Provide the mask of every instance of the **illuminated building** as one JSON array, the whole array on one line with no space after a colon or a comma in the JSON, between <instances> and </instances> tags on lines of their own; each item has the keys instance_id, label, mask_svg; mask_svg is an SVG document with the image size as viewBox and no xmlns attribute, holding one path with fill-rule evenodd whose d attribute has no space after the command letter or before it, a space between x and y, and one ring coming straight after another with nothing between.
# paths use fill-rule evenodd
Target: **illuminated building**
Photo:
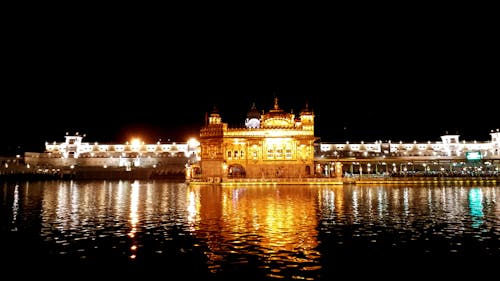
<instances>
[{"instance_id":1,"label":"illuminated building","mask_svg":"<svg viewBox=\"0 0 500 281\"><path fill-rule=\"evenodd\" d=\"M97 172L116 170L132 171L149 169L148 173L163 174L172 173L183 175L189 182L210 182L249 183L266 181L271 182L337 184L345 182L345 178L354 179L383 177L432 176L447 176L500 177L500 129L490 132L491 139L487 141L463 141L458 134L444 134L438 142L404 142L380 141L353 143L338 143L318 142L314 132L314 114L306 104L297 116L280 108L276 97L271 109L266 112L258 110L253 103L244 121L244 126L229 128L215 108L207 117L205 124L200 131L200 141L192 139L184 143L160 143L146 144L138 140L133 140L124 144L104 144L83 142L84 137L78 134L65 136L65 142L46 143L44 153L25 152L24 161L28 170L41 171L51 171L63 169L73 171L92 168ZM6 159L1 161L5 168L0 173L12 174L15 169L22 171L21 159Z\"/></svg>"},{"instance_id":2,"label":"illuminated building","mask_svg":"<svg viewBox=\"0 0 500 281\"><path fill-rule=\"evenodd\" d=\"M441 141L431 142L400 142L382 141L351 143L338 143L318 142L314 134L314 114L306 105L297 118L293 113L289 113L280 108L276 98L273 107L267 112L261 112L253 105L247 114L244 127L229 128L216 109L210 114L200 132L201 160L188 168L188 180L207 182L223 182L236 183L268 181L272 182L311 183L328 183L328 177L335 183L346 182L342 178L358 179L365 178L382 178L404 176L449 176L498 177L500 164L500 130L490 131L491 140L481 142L475 141L469 142L460 140L459 135L447 134L441 136Z\"/></svg>"},{"instance_id":3,"label":"illuminated building","mask_svg":"<svg viewBox=\"0 0 500 281\"><path fill-rule=\"evenodd\" d=\"M32 170L49 171L54 171L68 170L72 173L88 174L88 177L105 177L105 171L109 174L113 171L125 171L132 172L141 170L140 178L147 178L153 174L159 175L174 174L184 177L186 167L189 163L198 161L199 153L199 143L193 139L183 143L159 143L147 144L137 139L132 140L123 144L107 144L83 142L84 135L74 134L76 135L66 135L64 142L45 143L45 151L41 153L35 152L25 152L24 161ZM118 178L124 174L115 173Z\"/></svg>"},{"instance_id":4,"label":"illuminated building","mask_svg":"<svg viewBox=\"0 0 500 281\"><path fill-rule=\"evenodd\" d=\"M205 125L200 132L201 159L199 163L192 167L192 177L215 182L233 178L261 179L310 177L315 174L314 169L314 143L316 139L314 133L314 114L306 105L297 118L293 113L287 112L280 108L276 97L273 106L269 111L260 113L254 104L248 113L244 128L229 128L227 123L223 123L221 114L215 109L211 112Z\"/></svg>"},{"instance_id":5,"label":"illuminated building","mask_svg":"<svg viewBox=\"0 0 500 281\"><path fill-rule=\"evenodd\" d=\"M483 176L498 176L500 164L500 129L490 131L490 141L469 141L461 140L457 134L443 134L440 141L430 142L401 142L381 141L352 143L348 142L342 143L332 143L322 142L317 144L315 155L316 170L323 176L335 176L334 166L341 164L342 168L336 176L361 176L367 177L381 175L385 176L392 175L406 176L410 175Z\"/></svg>"}]
</instances>

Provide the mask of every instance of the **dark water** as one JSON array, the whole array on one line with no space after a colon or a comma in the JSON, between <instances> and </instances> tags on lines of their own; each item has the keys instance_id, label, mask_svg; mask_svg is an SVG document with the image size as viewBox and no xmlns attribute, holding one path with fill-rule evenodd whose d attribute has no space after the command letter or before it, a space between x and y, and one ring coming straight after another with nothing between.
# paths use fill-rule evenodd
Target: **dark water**
<instances>
[{"instance_id":1,"label":"dark water","mask_svg":"<svg viewBox=\"0 0 500 281\"><path fill-rule=\"evenodd\" d=\"M500 262L500 187L491 185L481 186L398 185L388 186L307 186L191 187L183 183L163 181L47 181L45 182L3 183L1 187L1 254L3 271L22 277L28 274L54 279L69 279L83 277L98 279L120 278L178 280L196 277L200 280L331 280L389 277L397 279L438 277L444 279L452 277L475 277L495 275Z\"/></svg>"}]
</instances>

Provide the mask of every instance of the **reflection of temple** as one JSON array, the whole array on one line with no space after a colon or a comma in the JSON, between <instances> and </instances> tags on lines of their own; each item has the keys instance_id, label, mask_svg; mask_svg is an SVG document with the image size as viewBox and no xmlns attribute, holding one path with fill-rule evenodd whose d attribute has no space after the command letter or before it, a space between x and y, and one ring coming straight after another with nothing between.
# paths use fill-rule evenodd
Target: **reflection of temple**
<instances>
[{"instance_id":1,"label":"reflection of temple","mask_svg":"<svg viewBox=\"0 0 500 281\"><path fill-rule=\"evenodd\" d=\"M200 131L201 159L199 167L194 167L193 175L204 180L217 181L227 178L294 178L307 177L314 174L314 113L306 106L297 117L292 113L286 112L278 106L278 98L275 98L273 107L267 112L259 113L254 104L247 115L244 128L228 128L227 123L223 123L220 114L215 109L210 115L206 124Z\"/></svg>"},{"instance_id":2,"label":"reflection of temple","mask_svg":"<svg viewBox=\"0 0 500 281\"><path fill-rule=\"evenodd\" d=\"M319 193L325 188L318 189L301 186L282 185L275 187L271 187L255 185L250 188L234 187L220 188L215 185L197 185L189 187L188 200L188 210L194 234L200 241L204 241L208 249L204 251L208 259L208 266L211 272L216 274L222 271L221 267L227 263L234 263L241 267L240 261L247 264L250 259L266 265L262 269L278 279L288 277L290 267L301 263L304 268L308 266L308 270L303 270L299 273L294 270L294 274L297 279L317 278L317 273L320 268L318 261L321 255L317 250L318 244L318 218L317 209L319 205L331 208L329 200L326 204L318 201L321 197ZM325 198L330 200L334 196L339 202L343 197L338 195ZM333 192L342 192L342 189L333 189Z\"/></svg>"}]
</instances>

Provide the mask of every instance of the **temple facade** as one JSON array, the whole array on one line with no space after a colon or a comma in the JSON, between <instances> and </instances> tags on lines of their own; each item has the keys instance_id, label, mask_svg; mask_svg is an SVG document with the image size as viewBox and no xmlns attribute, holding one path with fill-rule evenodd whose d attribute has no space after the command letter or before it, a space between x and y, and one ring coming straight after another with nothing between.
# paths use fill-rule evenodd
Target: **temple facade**
<instances>
[{"instance_id":1,"label":"temple facade","mask_svg":"<svg viewBox=\"0 0 500 281\"><path fill-rule=\"evenodd\" d=\"M200 131L200 161L190 167L189 178L216 182L231 178L252 178L256 179L267 178L294 178L309 177L314 175L314 143L316 139L314 132L314 113L306 105L297 116L280 108L277 97L269 111L259 111L254 104L247 113L244 127L238 128L229 128L222 118L217 109L213 110L208 117L205 125Z\"/></svg>"}]
</instances>

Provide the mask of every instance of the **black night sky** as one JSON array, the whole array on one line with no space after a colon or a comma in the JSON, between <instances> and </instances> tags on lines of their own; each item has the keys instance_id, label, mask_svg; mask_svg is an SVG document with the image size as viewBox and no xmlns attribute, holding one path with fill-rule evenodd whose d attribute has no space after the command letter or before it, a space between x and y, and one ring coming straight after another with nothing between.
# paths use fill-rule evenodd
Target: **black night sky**
<instances>
[{"instance_id":1,"label":"black night sky","mask_svg":"<svg viewBox=\"0 0 500 281\"><path fill-rule=\"evenodd\" d=\"M307 103L316 115L316 135L327 142L391 140L396 141L440 141L439 136L447 132L460 135L462 140L490 140L489 131L500 127L498 115L498 44L487 18L476 21L436 20L431 17L421 17L360 20L318 19L311 22L287 17L277 20L274 13L256 22L249 19L238 21L238 16L232 16L230 22L219 19L207 19L197 22L193 18L173 19L152 16L105 18L68 15L62 19L42 18L37 21L19 18L10 23L3 40L2 133L0 150L3 154L43 150L45 141L63 141L66 132L85 134L88 142L124 142L137 135L147 142L166 141L186 141L189 137L196 136L204 123L205 113L217 107L224 121L233 126L242 125L246 114L254 101L259 109L268 111L272 106L274 97L278 97L281 108L297 114Z\"/></svg>"}]
</instances>

